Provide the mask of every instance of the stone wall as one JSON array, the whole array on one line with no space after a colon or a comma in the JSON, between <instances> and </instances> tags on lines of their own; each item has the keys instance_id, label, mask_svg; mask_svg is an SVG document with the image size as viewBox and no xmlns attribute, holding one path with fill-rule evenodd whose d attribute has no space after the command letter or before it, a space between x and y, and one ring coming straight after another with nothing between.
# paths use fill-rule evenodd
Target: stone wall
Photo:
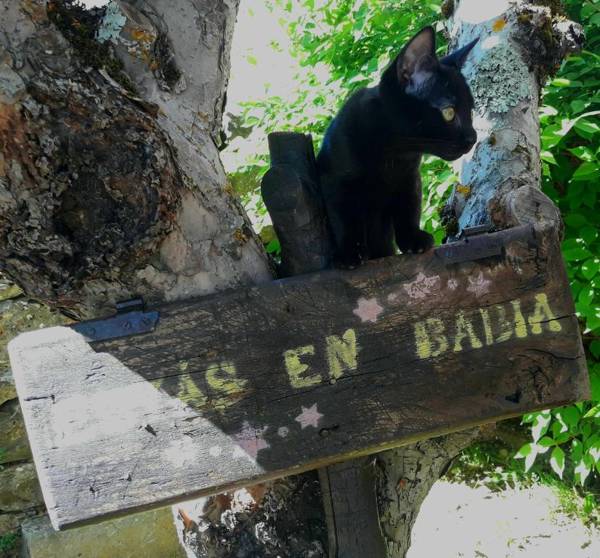
<instances>
[{"instance_id":1,"label":"stone wall","mask_svg":"<svg viewBox=\"0 0 600 558\"><path fill-rule=\"evenodd\" d=\"M6 348L8 341L21 332L31 329L64 323L67 319L38 303L27 300L16 286L0 275L0 556L11 556L16 554L16 540L12 533L18 534L20 525L24 520L43 513L45 509L34 466L31 460L31 454L10 368Z\"/></svg>"}]
</instances>

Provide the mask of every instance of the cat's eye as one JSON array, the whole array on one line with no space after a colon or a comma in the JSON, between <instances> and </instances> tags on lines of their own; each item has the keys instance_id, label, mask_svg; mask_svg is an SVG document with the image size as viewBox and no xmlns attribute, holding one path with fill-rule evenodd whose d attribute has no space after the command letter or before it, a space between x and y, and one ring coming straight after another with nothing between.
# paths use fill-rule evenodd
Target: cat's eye
<instances>
[{"instance_id":1,"label":"cat's eye","mask_svg":"<svg viewBox=\"0 0 600 558\"><path fill-rule=\"evenodd\" d=\"M443 117L446 122L451 122L455 117L455 109L452 107L447 107L441 110L442 114Z\"/></svg>"}]
</instances>

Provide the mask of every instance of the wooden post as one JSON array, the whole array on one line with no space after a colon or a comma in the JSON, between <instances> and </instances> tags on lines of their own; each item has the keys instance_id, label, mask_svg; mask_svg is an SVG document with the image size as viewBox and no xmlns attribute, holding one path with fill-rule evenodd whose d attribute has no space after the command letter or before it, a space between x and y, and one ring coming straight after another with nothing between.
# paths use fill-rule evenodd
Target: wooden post
<instances>
[{"instance_id":1,"label":"wooden post","mask_svg":"<svg viewBox=\"0 0 600 558\"><path fill-rule=\"evenodd\" d=\"M261 189L263 198L268 209L281 246L282 262L278 272L280 278L317 271L327 268L331 261L332 253L323 204L319 192L317 174L311 136L298 133L278 133L269 134L269 147L271 158L271 167L264 176Z\"/></svg>"}]
</instances>

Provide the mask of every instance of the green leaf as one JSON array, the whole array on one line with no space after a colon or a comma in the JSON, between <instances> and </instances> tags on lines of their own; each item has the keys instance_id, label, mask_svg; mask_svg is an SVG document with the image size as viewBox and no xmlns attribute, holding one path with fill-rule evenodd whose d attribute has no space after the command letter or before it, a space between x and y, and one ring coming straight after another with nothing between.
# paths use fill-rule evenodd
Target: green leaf
<instances>
[{"instance_id":1,"label":"green leaf","mask_svg":"<svg viewBox=\"0 0 600 558\"><path fill-rule=\"evenodd\" d=\"M572 177L571 181L587 181L592 179L595 177L600 176L600 168L598 163L592 162L584 162L577 168Z\"/></svg>"},{"instance_id":2,"label":"green leaf","mask_svg":"<svg viewBox=\"0 0 600 558\"><path fill-rule=\"evenodd\" d=\"M580 413L578 409L574 406L567 406L569 407L564 407L557 411L557 414L562 421L569 427L572 429L577 426L580 419Z\"/></svg>"},{"instance_id":3,"label":"green leaf","mask_svg":"<svg viewBox=\"0 0 600 558\"><path fill-rule=\"evenodd\" d=\"M599 416L600 416L600 405L595 405L587 411L583 417L584 419L587 418L595 418Z\"/></svg>"},{"instance_id":4,"label":"green leaf","mask_svg":"<svg viewBox=\"0 0 600 558\"><path fill-rule=\"evenodd\" d=\"M548 429L551 419L551 415L550 411L543 411L536 414L532 421L533 422L532 429L531 428L532 433L533 441L536 442L545 434Z\"/></svg>"},{"instance_id":5,"label":"green leaf","mask_svg":"<svg viewBox=\"0 0 600 558\"><path fill-rule=\"evenodd\" d=\"M554 165L558 165L558 164L552 152L548 150L543 150L540 152L540 156L542 160Z\"/></svg>"},{"instance_id":6,"label":"green leaf","mask_svg":"<svg viewBox=\"0 0 600 558\"><path fill-rule=\"evenodd\" d=\"M519 449L515 456L516 459L519 459L524 458L531 454L533 449L533 445L530 443L526 443Z\"/></svg>"},{"instance_id":7,"label":"green leaf","mask_svg":"<svg viewBox=\"0 0 600 558\"><path fill-rule=\"evenodd\" d=\"M574 126L576 131L581 133L585 138L592 136L600 130L600 128L597 124L586 119L582 119L577 122Z\"/></svg>"},{"instance_id":8,"label":"green leaf","mask_svg":"<svg viewBox=\"0 0 600 558\"><path fill-rule=\"evenodd\" d=\"M585 260L580 269L581 273L585 279L590 280L597 274L600 267L600 264L598 260L593 259L589 259Z\"/></svg>"},{"instance_id":9,"label":"green leaf","mask_svg":"<svg viewBox=\"0 0 600 558\"><path fill-rule=\"evenodd\" d=\"M590 287L585 287L587 288L582 289L579 294L577 298L579 303L585 306L590 306L594 298L594 289Z\"/></svg>"},{"instance_id":10,"label":"green leaf","mask_svg":"<svg viewBox=\"0 0 600 558\"><path fill-rule=\"evenodd\" d=\"M590 384L592 400L595 401L600 401L600 366L593 366L590 370Z\"/></svg>"},{"instance_id":11,"label":"green leaf","mask_svg":"<svg viewBox=\"0 0 600 558\"><path fill-rule=\"evenodd\" d=\"M575 479L582 487L590 472L594 464L591 456L587 455L583 455L579 460L575 462L575 466L574 473Z\"/></svg>"},{"instance_id":12,"label":"green leaf","mask_svg":"<svg viewBox=\"0 0 600 558\"><path fill-rule=\"evenodd\" d=\"M539 440L538 445L542 447L547 448L551 447L555 445L555 440L547 436L544 436Z\"/></svg>"},{"instance_id":13,"label":"green leaf","mask_svg":"<svg viewBox=\"0 0 600 558\"><path fill-rule=\"evenodd\" d=\"M563 256L567 262L569 262L587 259L592 256L591 252L581 246L571 249L563 250Z\"/></svg>"},{"instance_id":14,"label":"green leaf","mask_svg":"<svg viewBox=\"0 0 600 558\"><path fill-rule=\"evenodd\" d=\"M563 474L565 465L565 453L560 447L556 446L553 450L551 454L550 460L550 464L555 473L562 479Z\"/></svg>"},{"instance_id":15,"label":"green leaf","mask_svg":"<svg viewBox=\"0 0 600 558\"><path fill-rule=\"evenodd\" d=\"M588 106L588 102L578 99L575 100L571 102L571 107L573 111L577 113L583 111Z\"/></svg>"},{"instance_id":16,"label":"green leaf","mask_svg":"<svg viewBox=\"0 0 600 558\"><path fill-rule=\"evenodd\" d=\"M531 443L527 443L521 447L515 456L515 459L525 458L525 471L527 472L533 465L538 454L537 447Z\"/></svg>"},{"instance_id":17,"label":"green leaf","mask_svg":"<svg viewBox=\"0 0 600 558\"><path fill-rule=\"evenodd\" d=\"M585 217L579 213L573 213L565 216L564 220L567 225L576 228L581 228L583 227L588 223Z\"/></svg>"},{"instance_id":18,"label":"green leaf","mask_svg":"<svg viewBox=\"0 0 600 558\"><path fill-rule=\"evenodd\" d=\"M563 78L554 78L550 84L550 85L556 87L567 87L571 85L571 81L567 79Z\"/></svg>"},{"instance_id":19,"label":"green leaf","mask_svg":"<svg viewBox=\"0 0 600 558\"><path fill-rule=\"evenodd\" d=\"M582 228L579 232L580 237L589 245L593 243L598 237L598 231L596 227L589 226Z\"/></svg>"}]
</instances>

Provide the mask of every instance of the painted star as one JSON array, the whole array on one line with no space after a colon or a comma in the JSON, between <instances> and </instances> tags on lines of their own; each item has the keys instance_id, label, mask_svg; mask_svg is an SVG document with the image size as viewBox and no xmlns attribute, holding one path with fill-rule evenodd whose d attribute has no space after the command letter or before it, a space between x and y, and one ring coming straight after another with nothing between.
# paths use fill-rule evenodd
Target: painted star
<instances>
[{"instance_id":1,"label":"painted star","mask_svg":"<svg viewBox=\"0 0 600 558\"><path fill-rule=\"evenodd\" d=\"M420 271L413 281L402 286L410 298L414 300L419 300L423 299L429 295L433 288L437 287L440 281L439 276L428 277Z\"/></svg>"},{"instance_id":2,"label":"painted star","mask_svg":"<svg viewBox=\"0 0 600 558\"><path fill-rule=\"evenodd\" d=\"M260 450L269 448L270 446L264 438L264 434L268 427L258 428L252 427L248 421L244 421L242 430L234 435L233 438L238 445L233 452L233 456L236 457L247 456L254 460L255 460Z\"/></svg>"},{"instance_id":3,"label":"painted star","mask_svg":"<svg viewBox=\"0 0 600 558\"><path fill-rule=\"evenodd\" d=\"M454 290L457 288L459 284L457 280L453 278L447 281L447 287L452 290Z\"/></svg>"},{"instance_id":4,"label":"painted star","mask_svg":"<svg viewBox=\"0 0 600 558\"><path fill-rule=\"evenodd\" d=\"M309 426L317 427L319 421L324 415L318 412L317 407L316 403L308 408L301 406L303 412L294 419L300 423L302 429L303 429Z\"/></svg>"},{"instance_id":5,"label":"painted star","mask_svg":"<svg viewBox=\"0 0 600 558\"><path fill-rule=\"evenodd\" d=\"M490 291L491 280L485 279L482 272L480 272L477 278L468 277L469 285L466 290L473 293L477 296L480 296Z\"/></svg>"},{"instance_id":6,"label":"painted star","mask_svg":"<svg viewBox=\"0 0 600 558\"><path fill-rule=\"evenodd\" d=\"M383 312L383 308L379 305L376 298L368 299L362 297L358 299L358 305L353 311L361 320L363 322L370 322L375 323L377 320L380 313Z\"/></svg>"}]
</instances>

